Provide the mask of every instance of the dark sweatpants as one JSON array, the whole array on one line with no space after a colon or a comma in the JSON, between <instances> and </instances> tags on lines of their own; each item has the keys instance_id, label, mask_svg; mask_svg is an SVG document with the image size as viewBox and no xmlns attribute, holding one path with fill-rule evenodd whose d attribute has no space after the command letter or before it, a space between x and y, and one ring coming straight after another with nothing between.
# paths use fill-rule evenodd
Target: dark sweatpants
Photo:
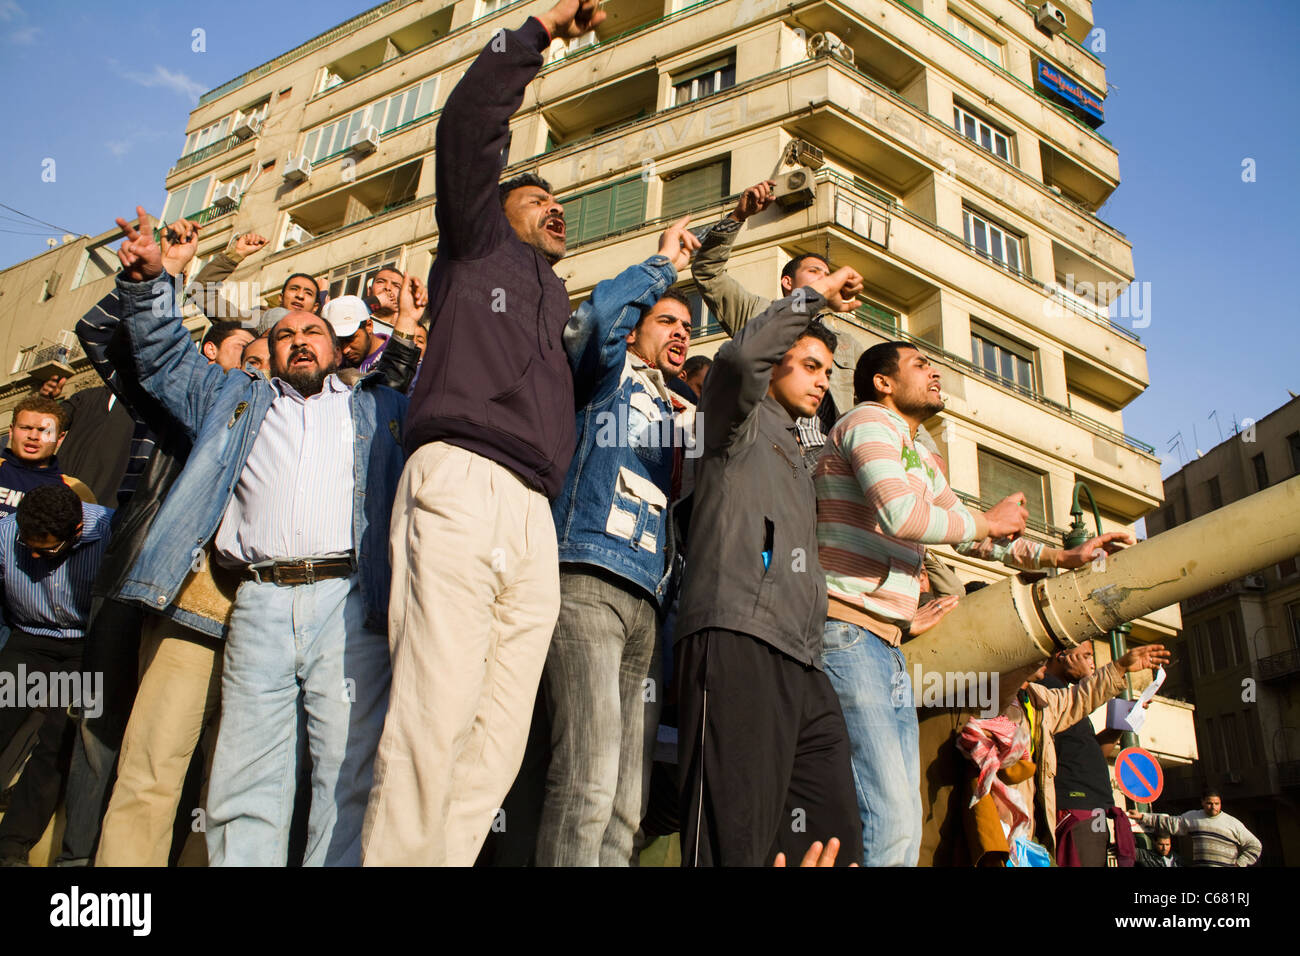
<instances>
[{"instance_id":1,"label":"dark sweatpants","mask_svg":"<svg viewBox=\"0 0 1300 956\"><path fill-rule=\"evenodd\" d=\"M853 781L848 736L839 701L824 672L802 664L753 637L725 630L705 630L682 639L675 647L679 719L679 764L682 776L682 866L769 866L778 852L785 852L789 866L797 866L812 842L838 836L841 844L837 866L861 861L861 824Z\"/></svg>"},{"instance_id":2,"label":"dark sweatpants","mask_svg":"<svg viewBox=\"0 0 1300 956\"><path fill-rule=\"evenodd\" d=\"M34 748L14 788L8 809L0 823L0 858L26 859L28 852L42 836L57 807L68 772L73 748L75 727L67 715L68 701L60 700L61 705L38 708L44 716ZM8 672L17 686L20 665L25 665L22 674L45 673L47 680L47 693L56 683L48 678L57 673L80 671L84 639L56 639L14 630L0 655L0 672ZM0 707L0 750L25 722L32 710L27 707Z\"/></svg>"}]
</instances>

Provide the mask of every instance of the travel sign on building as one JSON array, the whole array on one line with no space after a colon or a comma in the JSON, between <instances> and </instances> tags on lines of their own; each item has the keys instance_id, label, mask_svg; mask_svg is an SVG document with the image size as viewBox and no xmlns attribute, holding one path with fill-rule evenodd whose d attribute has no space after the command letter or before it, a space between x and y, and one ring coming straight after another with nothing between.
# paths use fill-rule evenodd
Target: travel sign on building
<instances>
[{"instance_id":1,"label":"travel sign on building","mask_svg":"<svg viewBox=\"0 0 1300 956\"><path fill-rule=\"evenodd\" d=\"M1043 60L1038 60L1036 78L1039 86L1069 107L1094 129L1104 123L1104 106L1102 98L1088 90L1067 74Z\"/></svg>"}]
</instances>

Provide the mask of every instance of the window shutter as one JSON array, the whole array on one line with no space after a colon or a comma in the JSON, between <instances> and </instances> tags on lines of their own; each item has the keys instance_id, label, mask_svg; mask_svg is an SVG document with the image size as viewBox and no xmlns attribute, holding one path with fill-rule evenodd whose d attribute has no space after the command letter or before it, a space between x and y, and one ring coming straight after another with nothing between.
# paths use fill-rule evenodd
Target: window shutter
<instances>
[{"instance_id":1,"label":"window shutter","mask_svg":"<svg viewBox=\"0 0 1300 956\"><path fill-rule=\"evenodd\" d=\"M613 200L613 191L611 187L606 187L587 194L582 205L582 218L581 233L584 239L592 239L609 234Z\"/></svg>"},{"instance_id":2,"label":"window shutter","mask_svg":"<svg viewBox=\"0 0 1300 956\"><path fill-rule=\"evenodd\" d=\"M614 194L613 203L612 230L617 231L639 225L645 221L645 207L647 184L642 176L616 184L613 188Z\"/></svg>"},{"instance_id":3,"label":"window shutter","mask_svg":"<svg viewBox=\"0 0 1300 956\"><path fill-rule=\"evenodd\" d=\"M723 160L684 172L664 183L662 210L661 215L665 218L676 218L689 211L708 206L720 201L726 196L729 183L729 160Z\"/></svg>"},{"instance_id":4,"label":"window shutter","mask_svg":"<svg viewBox=\"0 0 1300 956\"><path fill-rule=\"evenodd\" d=\"M1047 523L1044 500L1043 475L999 457L980 450L978 456L980 499L983 506L990 507L1015 492L1023 492L1026 498L1026 505L1030 519L1045 527Z\"/></svg>"}]
</instances>

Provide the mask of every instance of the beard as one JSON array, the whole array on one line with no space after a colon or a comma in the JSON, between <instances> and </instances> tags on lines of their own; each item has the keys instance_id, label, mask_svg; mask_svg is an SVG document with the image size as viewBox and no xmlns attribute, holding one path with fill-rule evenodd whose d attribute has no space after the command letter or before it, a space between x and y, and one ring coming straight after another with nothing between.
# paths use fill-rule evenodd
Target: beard
<instances>
[{"instance_id":1,"label":"beard","mask_svg":"<svg viewBox=\"0 0 1300 956\"><path fill-rule=\"evenodd\" d=\"M337 364L331 361L328 365L324 366L318 364L313 368L295 368L272 370L274 375L292 387L305 398L313 396L320 393L325 379L338 370Z\"/></svg>"}]
</instances>

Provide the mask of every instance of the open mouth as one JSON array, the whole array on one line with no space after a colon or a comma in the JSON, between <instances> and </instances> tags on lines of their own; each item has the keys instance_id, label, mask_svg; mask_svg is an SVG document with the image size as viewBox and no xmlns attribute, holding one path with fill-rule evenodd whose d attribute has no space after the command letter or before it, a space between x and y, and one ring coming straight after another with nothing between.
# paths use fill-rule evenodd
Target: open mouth
<instances>
[{"instance_id":1,"label":"open mouth","mask_svg":"<svg viewBox=\"0 0 1300 956\"><path fill-rule=\"evenodd\" d=\"M564 221L560 219L552 218L545 223L544 228L545 231L559 239L564 240L566 233L566 229Z\"/></svg>"},{"instance_id":2,"label":"open mouth","mask_svg":"<svg viewBox=\"0 0 1300 956\"><path fill-rule=\"evenodd\" d=\"M685 361L687 349L683 346L679 345L670 345L667 350L667 354L672 361L676 364L680 364Z\"/></svg>"},{"instance_id":3,"label":"open mouth","mask_svg":"<svg viewBox=\"0 0 1300 956\"><path fill-rule=\"evenodd\" d=\"M290 366L301 366L314 365L316 361L314 356L309 353L304 352L293 356L290 361Z\"/></svg>"}]
</instances>

